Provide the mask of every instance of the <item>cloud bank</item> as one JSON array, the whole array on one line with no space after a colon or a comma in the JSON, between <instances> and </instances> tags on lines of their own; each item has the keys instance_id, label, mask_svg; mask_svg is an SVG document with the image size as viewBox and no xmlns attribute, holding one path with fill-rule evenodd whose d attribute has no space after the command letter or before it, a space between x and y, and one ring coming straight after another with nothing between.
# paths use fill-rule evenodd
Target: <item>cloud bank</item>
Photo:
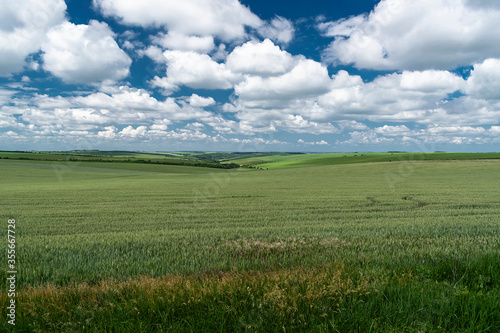
<instances>
[{"instance_id":1,"label":"cloud bank","mask_svg":"<svg viewBox=\"0 0 500 333\"><path fill-rule=\"evenodd\" d=\"M175 144L199 150L209 147L236 150L245 145L260 148L346 150L360 146L368 150L416 146L421 142L460 148L466 145L493 147L499 143L500 129L500 5L493 1L448 0L382 0L368 13L327 21L294 20L277 15L266 20L236 0L133 1L129 0L93 0L93 9L100 20L90 19L82 24L73 23L64 0L27 0L19 2L5 2L0 8L0 141L2 145L35 143L63 147L68 143L86 141L95 146L128 144L158 149ZM306 30L328 46L313 51L298 47Z\"/></svg>"}]
</instances>

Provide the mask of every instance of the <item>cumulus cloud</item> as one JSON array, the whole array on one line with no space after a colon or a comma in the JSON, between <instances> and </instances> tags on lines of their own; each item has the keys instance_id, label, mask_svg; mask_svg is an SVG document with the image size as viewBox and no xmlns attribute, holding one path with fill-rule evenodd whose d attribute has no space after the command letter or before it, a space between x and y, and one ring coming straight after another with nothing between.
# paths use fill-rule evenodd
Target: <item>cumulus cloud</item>
<instances>
[{"instance_id":1,"label":"cumulus cloud","mask_svg":"<svg viewBox=\"0 0 500 333\"><path fill-rule=\"evenodd\" d=\"M132 61L124 51L120 49L114 39L114 35L107 24L93 20L87 25L77 25L66 22L54 28L47 34L48 40L42 45L44 65L44 69L68 83L89 83L107 80L120 80L129 75L129 68Z\"/></svg>"},{"instance_id":2,"label":"cumulus cloud","mask_svg":"<svg viewBox=\"0 0 500 333\"><path fill-rule=\"evenodd\" d=\"M114 126L107 126L104 131L99 131L97 135L100 137L106 138L107 139L111 139L116 137L117 128Z\"/></svg>"},{"instance_id":3,"label":"cumulus cloud","mask_svg":"<svg viewBox=\"0 0 500 333\"><path fill-rule=\"evenodd\" d=\"M254 138L252 139L248 139L238 140L238 142L243 144L260 145L285 145L289 143L285 142L275 139L271 140L269 139L267 140L263 138Z\"/></svg>"},{"instance_id":4,"label":"cumulus cloud","mask_svg":"<svg viewBox=\"0 0 500 333\"><path fill-rule=\"evenodd\" d=\"M481 99L500 99L500 59L488 59L483 62L475 65L474 68L471 72L471 74L467 81L467 86L464 91L470 96Z\"/></svg>"},{"instance_id":5,"label":"cumulus cloud","mask_svg":"<svg viewBox=\"0 0 500 333\"><path fill-rule=\"evenodd\" d=\"M213 116L200 118L200 122L201 121L210 126L217 132L220 133L226 133L233 134L237 132L238 130L239 125L237 121L227 119L219 115L218 115Z\"/></svg>"},{"instance_id":6,"label":"cumulus cloud","mask_svg":"<svg viewBox=\"0 0 500 333\"><path fill-rule=\"evenodd\" d=\"M393 126L384 125L383 127L379 127L374 129L374 132L379 134L383 134L388 136L403 135L407 134L411 131L410 130L407 126L403 125Z\"/></svg>"},{"instance_id":7,"label":"cumulus cloud","mask_svg":"<svg viewBox=\"0 0 500 333\"><path fill-rule=\"evenodd\" d=\"M162 88L167 95L183 86L198 89L235 89L236 94L241 97L247 97L262 94L263 90L267 95L263 99L275 96L271 98L283 100L285 94L296 95L307 95L318 89L322 91L329 80L326 68L319 63L300 57L295 57L287 52L282 50L270 40L266 39L262 42L251 41L235 48L227 58L225 63L219 63L215 61L207 54L190 51L166 50L163 54L163 59L159 55L160 49L152 46L143 52L156 61L165 63L167 67L166 72L167 76L162 78L156 77L150 82L153 87Z\"/></svg>"},{"instance_id":8,"label":"cumulus cloud","mask_svg":"<svg viewBox=\"0 0 500 333\"><path fill-rule=\"evenodd\" d=\"M189 51L178 51L168 50L163 53L167 67L167 77L162 78L156 77L151 81L152 86L162 88L168 93L177 90L179 86L184 85L196 89L231 89L234 82L239 80L239 76L233 73L226 68L225 64L220 64L211 59L207 54L201 54Z\"/></svg>"},{"instance_id":9,"label":"cumulus cloud","mask_svg":"<svg viewBox=\"0 0 500 333\"><path fill-rule=\"evenodd\" d=\"M315 61L303 58L300 58L295 65L290 71L279 76L268 77L254 76L246 76L245 80L235 86L235 93L239 98L238 102L246 107L255 108L262 108L283 107L283 103L297 99L320 95L328 91L330 80L328 73L327 68Z\"/></svg>"},{"instance_id":10,"label":"cumulus cloud","mask_svg":"<svg viewBox=\"0 0 500 333\"><path fill-rule=\"evenodd\" d=\"M358 117L375 121L390 121L391 116L393 121L414 121L423 117L422 112L434 108L451 94L465 87L465 81L457 75L446 71L426 70L428 71L405 71L400 74L389 74L377 77L374 81L365 84L359 76L351 77L346 71L340 71L333 79L332 90L318 99L321 111L310 115L314 119L331 119L335 117L346 118Z\"/></svg>"},{"instance_id":11,"label":"cumulus cloud","mask_svg":"<svg viewBox=\"0 0 500 333\"><path fill-rule=\"evenodd\" d=\"M403 125L395 126L383 125L385 126L372 129L368 129L363 131L354 131L349 133L349 139L336 142L340 145L378 145L383 144L398 147L418 147L418 150L431 152L437 148L437 145L449 145L480 144L494 144L500 142L500 138L498 138L498 126L493 126L488 129L484 127L466 126L442 126L430 125L425 128L411 130Z\"/></svg>"},{"instance_id":12,"label":"cumulus cloud","mask_svg":"<svg viewBox=\"0 0 500 333\"><path fill-rule=\"evenodd\" d=\"M165 49L185 51L193 51L202 53L206 53L214 49L215 45L213 36L190 36L180 33L173 31L171 31L166 34L164 33L160 33L152 38L153 43L157 44L161 46Z\"/></svg>"},{"instance_id":13,"label":"cumulus cloud","mask_svg":"<svg viewBox=\"0 0 500 333\"><path fill-rule=\"evenodd\" d=\"M12 113L21 114L20 119L24 122L45 130L50 131L57 129L64 129L68 131L83 130L104 132L100 136L113 136L114 131L109 130L109 128L121 126L154 126L159 129L175 122L212 117L211 113L182 103L172 98L167 98L163 101L159 101L144 90L122 86L113 93L108 94L100 92L88 94L83 96L65 97L50 97L46 95L38 95L25 101L18 101L16 107L12 107Z\"/></svg>"},{"instance_id":14,"label":"cumulus cloud","mask_svg":"<svg viewBox=\"0 0 500 333\"><path fill-rule=\"evenodd\" d=\"M0 106L6 104L10 102L11 98L16 92L17 91L12 90L8 89L10 90L2 89L0 87Z\"/></svg>"},{"instance_id":15,"label":"cumulus cloud","mask_svg":"<svg viewBox=\"0 0 500 333\"><path fill-rule=\"evenodd\" d=\"M305 140L301 139L300 138L297 142L300 144L307 145L328 145L328 142L327 142L323 140L314 142L315 141L311 142L306 142Z\"/></svg>"},{"instance_id":16,"label":"cumulus cloud","mask_svg":"<svg viewBox=\"0 0 500 333\"><path fill-rule=\"evenodd\" d=\"M272 76L286 73L294 66L295 61L290 53L283 51L270 40L267 39L260 43L254 41L248 42L235 48L227 58L226 62L227 68L234 72L262 76Z\"/></svg>"},{"instance_id":17,"label":"cumulus cloud","mask_svg":"<svg viewBox=\"0 0 500 333\"><path fill-rule=\"evenodd\" d=\"M211 97L207 97L209 98L202 97L196 94L193 94L189 99L189 104L194 107L205 107L213 105L216 103L214 99Z\"/></svg>"},{"instance_id":18,"label":"cumulus cloud","mask_svg":"<svg viewBox=\"0 0 500 333\"><path fill-rule=\"evenodd\" d=\"M364 15L332 22L322 23L318 27L325 35L335 38L323 55L325 60L333 63L352 64L358 68L377 69L421 70L426 69L451 69L481 61L486 57L500 57L500 27L497 23L500 19L500 7L488 1L456 0L458 1L434 0L413 1L409 0L382 0L369 15Z\"/></svg>"},{"instance_id":19,"label":"cumulus cloud","mask_svg":"<svg viewBox=\"0 0 500 333\"><path fill-rule=\"evenodd\" d=\"M281 44L287 44L293 39L294 35L295 29L291 21L283 17L277 16L276 17L262 25L258 29L259 34L265 38L269 38L274 41Z\"/></svg>"},{"instance_id":20,"label":"cumulus cloud","mask_svg":"<svg viewBox=\"0 0 500 333\"><path fill-rule=\"evenodd\" d=\"M7 76L13 73L21 71L23 67L29 65L24 61L28 55L38 52L42 44L46 38L46 33L52 28L65 21L66 7L64 0L26 0L24 1L2 1L0 8L0 76Z\"/></svg>"},{"instance_id":21,"label":"cumulus cloud","mask_svg":"<svg viewBox=\"0 0 500 333\"><path fill-rule=\"evenodd\" d=\"M135 138L135 137L139 136L143 136L146 134L147 128L146 126L138 126L137 128L133 128L133 127L129 125L121 131L120 130L119 135L131 137Z\"/></svg>"},{"instance_id":22,"label":"cumulus cloud","mask_svg":"<svg viewBox=\"0 0 500 333\"><path fill-rule=\"evenodd\" d=\"M274 126L283 130L287 132L294 133L326 134L339 133L339 129L334 126L330 123L323 123L313 122L305 119L299 115L286 115L283 120L278 120L273 122Z\"/></svg>"},{"instance_id":23,"label":"cumulus cloud","mask_svg":"<svg viewBox=\"0 0 500 333\"><path fill-rule=\"evenodd\" d=\"M140 56L146 56L153 60L156 63L161 64L165 63L165 57L164 57L162 49L159 47L154 45L150 45L148 48L141 50L137 51Z\"/></svg>"},{"instance_id":24,"label":"cumulus cloud","mask_svg":"<svg viewBox=\"0 0 500 333\"><path fill-rule=\"evenodd\" d=\"M337 21L333 22L322 22L318 24L318 29L326 36L331 37L346 36L350 36L358 27L364 23L367 19L366 15L360 15L347 18L343 18Z\"/></svg>"},{"instance_id":25,"label":"cumulus cloud","mask_svg":"<svg viewBox=\"0 0 500 333\"><path fill-rule=\"evenodd\" d=\"M12 115L8 114L0 113L0 126L1 128L14 127L20 127L20 125Z\"/></svg>"},{"instance_id":26,"label":"cumulus cloud","mask_svg":"<svg viewBox=\"0 0 500 333\"><path fill-rule=\"evenodd\" d=\"M201 132L197 129L180 129L167 131L165 127L154 125L148 127L146 126L140 126L136 127L129 125L124 128L120 131L114 126L107 126L104 131L100 131L97 133L97 137L110 141L119 140L124 140L128 142L143 142L153 140L167 140L171 143L174 141L193 142L206 141L211 141L215 142L218 141L218 137L213 137Z\"/></svg>"},{"instance_id":27,"label":"cumulus cloud","mask_svg":"<svg viewBox=\"0 0 500 333\"><path fill-rule=\"evenodd\" d=\"M95 144L115 144L123 149L123 144L136 144L162 142L173 144L195 143L226 143L231 144L242 143L243 140L227 139L220 134L242 133L241 125L237 121L229 120L202 109L203 106L211 105L216 102L211 98L202 97L195 94L189 97L167 98L163 101L158 100L144 90L123 86L109 89L109 93L99 92L70 97L41 95L21 96L15 100L15 106L1 106L0 111L0 127L9 130L16 131L16 140L23 138L40 139L56 143L70 140L77 149L81 142L91 146ZM203 133L210 125L215 134L211 135ZM278 144L271 140L261 144ZM184 128L180 127L183 123L187 123Z\"/></svg>"},{"instance_id":28,"label":"cumulus cloud","mask_svg":"<svg viewBox=\"0 0 500 333\"><path fill-rule=\"evenodd\" d=\"M246 37L245 26L256 28L262 25L262 21L247 8L237 0L175 0L171 1L153 0L144 0L139 2L134 0L93 0L94 5L103 15L116 18L123 24L136 25L146 27L163 27L167 30L182 34L186 36L203 36L212 35L226 41L232 41Z\"/></svg>"}]
</instances>

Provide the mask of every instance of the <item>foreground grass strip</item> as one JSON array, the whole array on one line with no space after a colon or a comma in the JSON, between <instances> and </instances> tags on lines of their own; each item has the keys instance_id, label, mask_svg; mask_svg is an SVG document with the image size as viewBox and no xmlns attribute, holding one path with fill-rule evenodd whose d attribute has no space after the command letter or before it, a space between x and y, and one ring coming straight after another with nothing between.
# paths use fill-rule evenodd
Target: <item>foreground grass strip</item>
<instances>
[{"instance_id":1,"label":"foreground grass strip","mask_svg":"<svg viewBox=\"0 0 500 333\"><path fill-rule=\"evenodd\" d=\"M306 328L319 323L338 312L341 306L354 296L360 299L376 290L377 282L369 277L350 272L341 261L309 269L303 267L273 271L215 272L197 275L170 275L159 278L143 276L125 281L107 280L94 285L84 283L72 286L58 287L51 285L23 290L19 295L19 318L17 328L32 331L72 332L89 331L149 332L154 331L206 331L274 330ZM1 303L6 305L6 295L2 293Z\"/></svg>"},{"instance_id":2,"label":"foreground grass strip","mask_svg":"<svg viewBox=\"0 0 500 333\"><path fill-rule=\"evenodd\" d=\"M62 287L52 285L26 288L18 294L19 303L17 331L36 332L282 332L344 332L348 331L407 332L497 332L500 328L500 316L497 311L500 300L489 292L476 293L463 287L457 288L446 283L420 279L410 270L391 275L374 277L357 272L339 261L314 267L302 267L269 271L238 271L183 275L169 275L159 278L141 276L124 281L106 280L93 285L85 283ZM6 295L2 292L0 302L3 309L7 301Z\"/></svg>"}]
</instances>

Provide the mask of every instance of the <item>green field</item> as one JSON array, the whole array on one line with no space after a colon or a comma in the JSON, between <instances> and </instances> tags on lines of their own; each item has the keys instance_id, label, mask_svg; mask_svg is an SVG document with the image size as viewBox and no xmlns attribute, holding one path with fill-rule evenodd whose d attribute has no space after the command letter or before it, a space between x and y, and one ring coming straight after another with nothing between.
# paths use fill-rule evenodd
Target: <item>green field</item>
<instances>
[{"instance_id":1,"label":"green field","mask_svg":"<svg viewBox=\"0 0 500 333\"><path fill-rule=\"evenodd\" d=\"M218 159L270 170L201 168L191 166L133 163L43 161L0 159L2 186L0 193L1 216L6 234L8 219L16 219L16 249L19 272L17 277L18 301L16 329L21 332L441 332L500 332L500 216L499 184L500 166L499 154L480 155L448 154L357 154L319 154L248 156L245 161L225 154ZM7 283L2 283L0 298L1 316L6 319ZM2 282L7 278L6 269L1 269ZM10 328L3 320L0 332ZM7 267L5 250L1 267Z\"/></svg>"},{"instance_id":2,"label":"green field","mask_svg":"<svg viewBox=\"0 0 500 333\"><path fill-rule=\"evenodd\" d=\"M270 170L275 169L293 168L319 166L345 164L349 164L375 162L392 162L434 160L461 160L484 159L500 159L500 153L408 153L404 152L402 153L352 153L308 154L272 154L241 159L232 159L231 162L250 167L256 167L260 169L266 169Z\"/></svg>"}]
</instances>

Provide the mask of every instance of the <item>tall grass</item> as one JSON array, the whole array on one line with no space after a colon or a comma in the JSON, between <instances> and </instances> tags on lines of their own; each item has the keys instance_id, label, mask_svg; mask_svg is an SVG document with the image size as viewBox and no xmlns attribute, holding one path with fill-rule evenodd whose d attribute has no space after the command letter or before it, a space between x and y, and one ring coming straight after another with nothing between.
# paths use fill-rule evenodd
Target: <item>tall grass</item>
<instances>
[{"instance_id":1,"label":"tall grass","mask_svg":"<svg viewBox=\"0 0 500 333\"><path fill-rule=\"evenodd\" d=\"M167 275L160 278L141 276L122 281L110 279L94 284L85 283L60 287L50 284L43 287L27 288L19 295L21 317L17 327L18 331L81 332L286 332L300 331L321 332L428 332L479 332L484 331L497 332L500 328L498 282L494 282L495 288L480 286L469 288L465 285L458 287L443 280L429 280L409 269L376 276L367 275L338 261L313 267L300 266L295 268L274 270L213 272L187 275ZM0 299L2 307L7 303L3 294Z\"/></svg>"}]
</instances>

